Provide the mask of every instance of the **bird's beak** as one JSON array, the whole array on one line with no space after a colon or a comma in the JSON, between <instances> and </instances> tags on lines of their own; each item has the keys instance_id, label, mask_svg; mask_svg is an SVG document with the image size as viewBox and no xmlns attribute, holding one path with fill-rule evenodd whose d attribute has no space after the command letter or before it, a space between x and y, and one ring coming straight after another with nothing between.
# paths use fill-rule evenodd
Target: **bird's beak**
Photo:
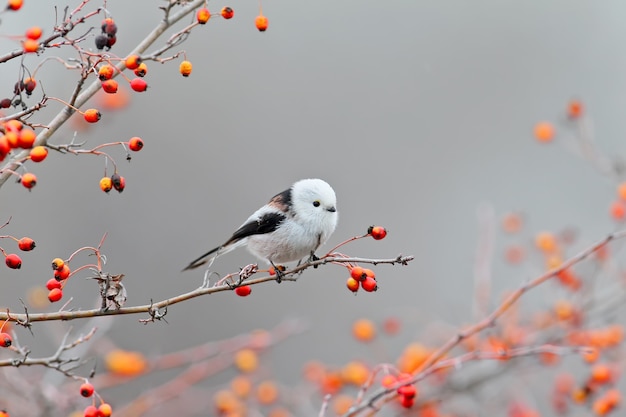
<instances>
[{"instance_id":1,"label":"bird's beak","mask_svg":"<svg viewBox=\"0 0 626 417\"><path fill-rule=\"evenodd\" d=\"M332 212L336 212L336 208L334 206L326 209L328 210L326 211Z\"/></svg>"}]
</instances>

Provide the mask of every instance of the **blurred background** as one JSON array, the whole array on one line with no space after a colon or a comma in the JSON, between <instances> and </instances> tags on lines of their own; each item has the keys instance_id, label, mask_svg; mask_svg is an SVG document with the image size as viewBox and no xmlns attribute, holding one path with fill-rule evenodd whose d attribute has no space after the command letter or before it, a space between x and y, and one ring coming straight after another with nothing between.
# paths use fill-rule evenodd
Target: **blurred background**
<instances>
[{"instance_id":1,"label":"blurred background","mask_svg":"<svg viewBox=\"0 0 626 417\"><path fill-rule=\"evenodd\" d=\"M472 320L476 250L481 234L477 214L483 207L493 211L494 222L510 210L524 213L526 238L530 242L537 231L575 230L578 237L572 253L617 228L607 212L616 184L571 151L571 132L564 129L566 103L573 98L582 99L592 120L598 148L616 160L625 155L626 57L623 51L625 5L618 1L593 2L582 0L528 1L325 1L266 0L262 5L270 27L262 34L254 26L259 4L235 0L230 3L209 2L213 13L227 5L236 10L233 20L213 19L195 30L180 48L194 65L191 77L181 78L177 60L163 65L149 61L148 92L133 95L130 106L120 111L104 111L101 122L78 132L78 140L88 140L87 147L141 135L146 146L127 163L122 149L111 150L127 183L125 192L105 194L97 187L105 166L102 157L51 154L45 163L27 165L40 179L32 193L11 182L4 185L0 199L0 221L13 218L3 233L34 238L38 249L24 255L22 270L0 269L1 304L16 311L32 286L42 286L51 277L49 259L67 256L80 246L95 245L108 232L104 248L110 273L124 273L129 305L147 304L199 287L204 271L179 272L192 259L223 242L251 212L298 179L318 176L333 185L338 197L339 224L326 249L377 224L389 229L385 241L364 240L343 248L348 255L383 258L414 254L415 260L405 267L376 266L379 291L354 295L345 288L346 270L331 266L305 272L297 283L258 285L247 299L223 292L170 307L166 323L140 325L137 316L116 317L108 333L121 348L158 354L275 325L290 317L305 320L308 331L277 346L266 359L278 378L287 383L299 380L302 364L313 358L340 365L353 358L393 362L406 343L422 338L440 342L426 331L434 326L453 329ZM161 20L160 2L109 0L106 6L119 27L118 42L110 52L123 57ZM55 22L55 5L75 7L79 2L27 1L21 12L0 15L2 34L22 34L27 27L38 25L48 34ZM542 262L527 262L513 269L501 259L505 237L497 233L492 265L493 307L503 292L544 271ZM362 317L379 322L390 315L403 318L403 334L372 349L352 342L351 322ZM48 95L67 98L78 74L49 61L36 76ZM95 283L78 278L68 287L74 308L91 308L98 302ZM20 340L40 355L50 351L48 330L36 323L33 336L19 328ZM255 260L243 249L216 260L212 269L223 275ZM0 95L10 96L18 74L18 59L0 67ZM532 136L533 125L545 119L558 125L555 143L539 144ZM68 143L78 126L69 122L50 142ZM36 120L44 125L62 107L52 101ZM122 403L136 395L129 389L115 391L114 400ZM2 37L0 45L5 52L20 47L16 41ZM23 60L30 70L43 58L32 55ZM548 291L537 302L551 300Z\"/></svg>"}]
</instances>

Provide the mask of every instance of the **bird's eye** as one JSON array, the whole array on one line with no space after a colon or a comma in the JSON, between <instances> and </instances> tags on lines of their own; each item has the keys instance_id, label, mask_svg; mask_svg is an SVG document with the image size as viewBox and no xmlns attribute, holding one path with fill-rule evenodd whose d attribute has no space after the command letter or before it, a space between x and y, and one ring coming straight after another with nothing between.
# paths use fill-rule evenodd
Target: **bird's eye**
<instances>
[{"instance_id":1,"label":"bird's eye","mask_svg":"<svg viewBox=\"0 0 626 417\"><path fill-rule=\"evenodd\" d=\"M319 200L315 200L313 203L314 208L315 207L319 207L321 203L320 202Z\"/></svg>"}]
</instances>

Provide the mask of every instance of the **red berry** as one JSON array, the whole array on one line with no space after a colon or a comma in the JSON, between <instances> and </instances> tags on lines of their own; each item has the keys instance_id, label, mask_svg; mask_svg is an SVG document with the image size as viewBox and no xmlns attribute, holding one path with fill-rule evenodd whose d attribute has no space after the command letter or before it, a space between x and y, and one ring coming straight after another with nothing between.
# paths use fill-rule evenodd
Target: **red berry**
<instances>
[{"instance_id":1,"label":"red berry","mask_svg":"<svg viewBox=\"0 0 626 417\"><path fill-rule=\"evenodd\" d=\"M371 226L368 230L368 234L369 234L376 240L380 240L385 238L387 234L387 232L385 228L380 226Z\"/></svg>"},{"instance_id":2,"label":"red berry","mask_svg":"<svg viewBox=\"0 0 626 417\"><path fill-rule=\"evenodd\" d=\"M370 277L366 277L366 279L361 282L361 287L367 292L372 292L377 290L378 289L376 280L374 278Z\"/></svg>"},{"instance_id":3,"label":"red berry","mask_svg":"<svg viewBox=\"0 0 626 417\"><path fill-rule=\"evenodd\" d=\"M410 398L408 397L402 396L400 401L403 408L411 408L414 404L414 398Z\"/></svg>"},{"instance_id":4,"label":"red berry","mask_svg":"<svg viewBox=\"0 0 626 417\"><path fill-rule=\"evenodd\" d=\"M37 146L33 148L32 148L30 152L30 159L34 162L40 162L46 159L48 152L47 148L43 146Z\"/></svg>"},{"instance_id":5,"label":"red berry","mask_svg":"<svg viewBox=\"0 0 626 417\"><path fill-rule=\"evenodd\" d=\"M25 34L27 38L35 40L38 40L42 35L42 30L39 26L35 26L28 29Z\"/></svg>"},{"instance_id":6,"label":"red berry","mask_svg":"<svg viewBox=\"0 0 626 417\"><path fill-rule=\"evenodd\" d=\"M12 337L7 333L3 333L0 333L0 347L8 347L12 345Z\"/></svg>"},{"instance_id":7,"label":"red berry","mask_svg":"<svg viewBox=\"0 0 626 417\"><path fill-rule=\"evenodd\" d=\"M121 193L125 188L125 178L121 176L118 174L113 174L111 177L111 181L114 189Z\"/></svg>"},{"instance_id":8,"label":"red berry","mask_svg":"<svg viewBox=\"0 0 626 417\"><path fill-rule=\"evenodd\" d=\"M23 0L9 0L7 5L7 9L10 10L15 11L19 10L22 6L23 4Z\"/></svg>"},{"instance_id":9,"label":"red berry","mask_svg":"<svg viewBox=\"0 0 626 417\"><path fill-rule=\"evenodd\" d=\"M351 276L354 280L360 281L364 280L367 276L365 272L364 268L357 266L350 270Z\"/></svg>"},{"instance_id":10,"label":"red berry","mask_svg":"<svg viewBox=\"0 0 626 417\"><path fill-rule=\"evenodd\" d=\"M22 237L18 242L18 246L20 250L25 251L29 251L34 249L36 245L35 244L34 240L28 237Z\"/></svg>"},{"instance_id":11,"label":"red berry","mask_svg":"<svg viewBox=\"0 0 626 417\"><path fill-rule=\"evenodd\" d=\"M129 140L129 141L128 145L131 150L136 152L140 151L143 147L144 143L142 139L138 137L134 137Z\"/></svg>"},{"instance_id":12,"label":"red berry","mask_svg":"<svg viewBox=\"0 0 626 417\"><path fill-rule=\"evenodd\" d=\"M147 74L148 70L147 65L143 62L135 69L134 70L134 74L139 77L143 77Z\"/></svg>"},{"instance_id":13,"label":"red berry","mask_svg":"<svg viewBox=\"0 0 626 417\"><path fill-rule=\"evenodd\" d=\"M359 281L351 277L347 279L346 285L349 290L355 293L358 291L359 287Z\"/></svg>"},{"instance_id":14,"label":"red berry","mask_svg":"<svg viewBox=\"0 0 626 417\"><path fill-rule=\"evenodd\" d=\"M245 286L240 286L235 289L235 293L239 296L244 297L249 296L252 290L250 286L248 285L243 285Z\"/></svg>"},{"instance_id":15,"label":"red berry","mask_svg":"<svg viewBox=\"0 0 626 417\"><path fill-rule=\"evenodd\" d=\"M255 20L255 24L257 28L260 32L265 32L268 26L268 18L262 15L258 15Z\"/></svg>"},{"instance_id":16,"label":"red berry","mask_svg":"<svg viewBox=\"0 0 626 417\"><path fill-rule=\"evenodd\" d=\"M131 81L130 85L133 90L137 92L142 92L146 91L148 86L146 82L146 81L141 78L136 78Z\"/></svg>"},{"instance_id":17,"label":"red berry","mask_svg":"<svg viewBox=\"0 0 626 417\"><path fill-rule=\"evenodd\" d=\"M128 69L133 70L137 68L141 64L142 60L138 55L132 55L128 57L127 57L125 61L125 64Z\"/></svg>"},{"instance_id":18,"label":"red berry","mask_svg":"<svg viewBox=\"0 0 626 417\"><path fill-rule=\"evenodd\" d=\"M231 19L234 15L234 10L230 7L223 7L220 12L222 17L225 19Z\"/></svg>"},{"instance_id":19,"label":"red berry","mask_svg":"<svg viewBox=\"0 0 626 417\"><path fill-rule=\"evenodd\" d=\"M55 288L51 289L48 295L48 298L50 302L55 302L60 301L63 295L62 290L59 288Z\"/></svg>"},{"instance_id":20,"label":"red berry","mask_svg":"<svg viewBox=\"0 0 626 417\"><path fill-rule=\"evenodd\" d=\"M53 278L52 278L48 280L46 284L46 288L50 291L56 288L56 289L60 289L61 287L61 282Z\"/></svg>"},{"instance_id":21,"label":"red berry","mask_svg":"<svg viewBox=\"0 0 626 417\"><path fill-rule=\"evenodd\" d=\"M101 29L102 33L107 35L109 37L114 37L116 34L118 29L117 26L112 18L106 18L102 21L101 25Z\"/></svg>"},{"instance_id":22,"label":"red berry","mask_svg":"<svg viewBox=\"0 0 626 417\"><path fill-rule=\"evenodd\" d=\"M12 103L12 100L9 98L5 98L0 101L0 108L7 108L11 107Z\"/></svg>"},{"instance_id":23,"label":"red berry","mask_svg":"<svg viewBox=\"0 0 626 417\"><path fill-rule=\"evenodd\" d=\"M110 79L113 77L115 70L113 66L107 64L100 67L98 71L98 76L101 81L105 81Z\"/></svg>"},{"instance_id":24,"label":"red berry","mask_svg":"<svg viewBox=\"0 0 626 417\"><path fill-rule=\"evenodd\" d=\"M16 254L10 254L6 256L5 261L6 264L9 268L14 269L20 269L22 265L22 261L20 257Z\"/></svg>"},{"instance_id":25,"label":"red berry","mask_svg":"<svg viewBox=\"0 0 626 417\"><path fill-rule=\"evenodd\" d=\"M107 93L111 94L115 94L116 93L118 89L118 82L112 79L108 79L104 81L103 81L101 85L102 85L102 89Z\"/></svg>"},{"instance_id":26,"label":"red berry","mask_svg":"<svg viewBox=\"0 0 626 417\"><path fill-rule=\"evenodd\" d=\"M99 412L97 408L95 406L91 405L85 408L83 416L86 417L99 417Z\"/></svg>"},{"instance_id":27,"label":"red berry","mask_svg":"<svg viewBox=\"0 0 626 417\"><path fill-rule=\"evenodd\" d=\"M210 11L206 8L202 8L197 11L196 18L198 23L203 25L207 23L211 16L211 15Z\"/></svg>"},{"instance_id":28,"label":"red berry","mask_svg":"<svg viewBox=\"0 0 626 417\"><path fill-rule=\"evenodd\" d=\"M87 382L84 382L80 387L80 394L84 397L90 397L94 394L94 389L93 385Z\"/></svg>"},{"instance_id":29,"label":"red berry","mask_svg":"<svg viewBox=\"0 0 626 417\"><path fill-rule=\"evenodd\" d=\"M398 388L397 391L398 394L411 399L415 398L417 391L414 385L406 385Z\"/></svg>"},{"instance_id":30,"label":"red berry","mask_svg":"<svg viewBox=\"0 0 626 417\"><path fill-rule=\"evenodd\" d=\"M54 278L59 281L64 280L68 278L71 272L70 267L66 264L59 268L54 271Z\"/></svg>"},{"instance_id":31,"label":"red berry","mask_svg":"<svg viewBox=\"0 0 626 417\"><path fill-rule=\"evenodd\" d=\"M33 188L36 185L37 179L35 175L31 173L26 173L22 176L21 181L22 185L26 188L29 189Z\"/></svg>"}]
</instances>

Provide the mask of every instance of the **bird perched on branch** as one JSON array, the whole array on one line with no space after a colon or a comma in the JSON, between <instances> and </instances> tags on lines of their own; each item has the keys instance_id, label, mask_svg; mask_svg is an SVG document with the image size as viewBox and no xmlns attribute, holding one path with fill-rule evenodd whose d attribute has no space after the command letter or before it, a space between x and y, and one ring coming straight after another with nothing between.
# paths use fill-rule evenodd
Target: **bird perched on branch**
<instances>
[{"instance_id":1,"label":"bird perched on branch","mask_svg":"<svg viewBox=\"0 0 626 417\"><path fill-rule=\"evenodd\" d=\"M252 214L233 234L225 243L207 252L190 263L184 270L196 268L208 262L212 263L214 259L240 246L246 246L252 254L274 266L280 279L280 271L275 265L302 259L307 256L316 260L315 252L330 236L335 230L338 218L336 207L336 196L332 186L320 179L304 179L295 183L288 189L276 195L265 205Z\"/></svg>"}]
</instances>

